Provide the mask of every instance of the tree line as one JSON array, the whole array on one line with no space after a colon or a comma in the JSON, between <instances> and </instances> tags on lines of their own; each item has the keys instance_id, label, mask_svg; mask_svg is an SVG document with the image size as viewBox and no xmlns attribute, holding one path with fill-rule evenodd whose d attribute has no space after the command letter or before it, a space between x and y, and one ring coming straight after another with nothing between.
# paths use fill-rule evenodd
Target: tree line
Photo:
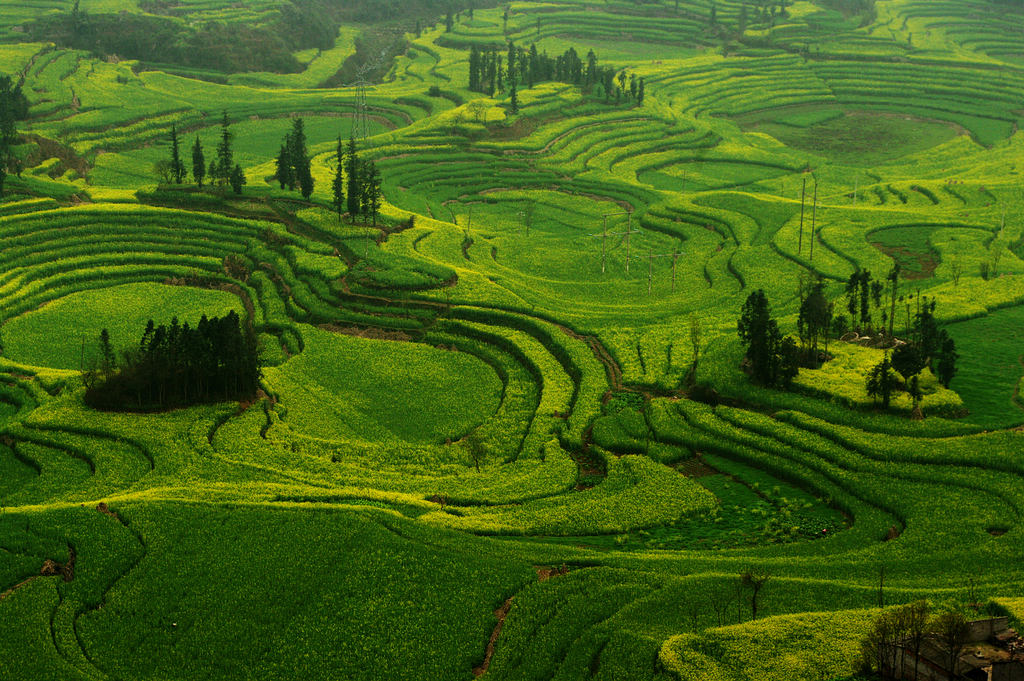
<instances>
[{"instance_id":1,"label":"tree line","mask_svg":"<svg viewBox=\"0 0 1024 681\"><path fill-rule=\"evenodd\" d=\"M933 615L927 601L922 600L884 611L876 619L861 645L861 656L859 665L863 674L876 674L883 679L895 679L906 678L904 671L908 665L913 665L915 678L933 678L928 663L921 664L921 655L927 644L938 653L941 658L933 661L941 666L950 679L959 678L961 667L960 659L970 641L970 623L960 611L950 611Z\"/></svg>"},{"instance_id":2,"label":"tree line","mask_svg":"<svg viewBox=\"0 0 1024 681\"><path fill-rule=\"evenodd\" d=\"M0 196L2 196L7 176L11 171L19 175L22 169L20 160L15 153L14 147L17 143L17 133L16 122L27 118L29 107L27 99L23 93L20 85L15 85L10 76L0 74Z\"/></svg>"},{"instance_id":3,"label":"tree line","mask_svg":"<svg viewBox=\"0 0 1024 681\"><path fill-rule=\"evenodd\" d=\"M328 49L334 46L340 24L326 13L327 2L281 0L276 12L262 25L240 22L209 21L198 23L183 21L177 16L159 16L174 13L179 4L161 0L140 3L146 12L86 12L76 0L70 11L47 14L26 25L29 39L56 43L60 46L89 51L98 56L116 55L122 58L229 73L264 71L295 74L306 68L294 57L294 52L310 48Z\"/></svg>"},{"instance_id":4,"label":"tree line","mask_svg":"<svg viewBox=\"0 0 1024 681\"><path fill-rule=\"evenodd\" d=\"M382 177L374 161L360 158L354 137L350 137L346 148L340 135L337 140L334 174L332 181L332 205L340 220L346 212L353 221L360 216L376 228L382 201ZM234 162L229 118L225 111L222 118L220 139L215 154L207 164L205 152L198 135L192 147L192 177L200 188L208 178L210 183L219 186L229 185L236 194L241 194L246 181L245 174L240 165ZM281 189L298 190L305 199L309 200L315 188L303 119L299 117L293 120L292 128L284 137L277 157L274 177ZM182 155L180 139L176 127L172 125L170 135L169 156L156 164L156 170L165 183L183 184L189 175Z\"/></svg>"},{"instance_id":5,"label":"tree line","mask_svg":"<svg viewBox=\"0 0 1024 681\"><path fill-rule=\"evenodd\" d=\"M866 378L865 387L868 396L888 409L893 395L904 389L910 395L915 416L923 396L919 376L925 368L930 369L941 385L948 388L957 371L958 354L955 342L946 330L940 327L935 316L936 303L918 298L916 312L911 315L911 298L906 297L908 321L905 337L901 339L895 337L896 304L904 298L898 296L899 269L898 264L887 278L890 284L886 301L883 305L884 285L873 280L866 270L852 274L846 286L846 308L850 313L858 334L872 331L872 301L876 308L887 307L881 314L882 325L873 331L893 350L885 353L881 362L873 367ZM816 369L829 360L828 343L830 336L842 337L849 328L846 316L833 314L835 305L826 295L824 282L818 281L808 287L801 284L797 328L799 343L781 333L778 323L772 316L770 303L764 291L760 289L750 294L744 303L737 324L737 332L744 346L744 365L755 382L763 386L789 389L801 368Z\"/></svg>"},{"instance_id":6,"label":"tree line","mask_svg":"<svg viewBox=\"0 0 1024 681\"><path fill-rule=\"evenodd\" d=\"M229 400L242 400L256 396L261 375L256 335L250 324L243 324L233 310L224 317L207 318L204 314L195 328L174 318L169 325L148 322L137 347L123 352L118 359L107 328L102 330L99 338L98 361L82 375L86 387L85 400L90 407L107 410L153 410Z\"/></svg>"},{"instance_id":7,"label":"tree line","mask_svg":"<svg viewBox=\"0 0 1024 681\"><path fill-rule=\"evenodd\" d=\"M946 329L940 328L934 314L936 304L934 300L918 302L918 310L913 319L913 324L906 339L893 350L891 356L887 352L882 362L872 368L866 382L867 394L881 403L884 410L888 408L893 394L902 389L911 397L913 408L916 412L923 397L920 385L920 373L928 367L943 386L948 388L957 371L957 362L960 356L957 351L955 342ZM894 371L903 377L902 383Z\"/></svg>"},{"instance_id":8,"label":"tree line","mask_svg":"<svg viewBox=\"0 0 1024 681\"><path fill-rule=\"evenodd\" d=\"M627 78L626 72L610 67L599 65L597 57L592 50L588 52L585 63L571 46L562 54L555 57L548 56L546 52L538 53L535 43L527 50L510 42L504 55L497 49L480 48L474 45L470 48L468 83L468 89L493 97L497 93L508 92L513 101L514 114L518 108L517 94L520 86L531 88L539 82L559 82L579 86L584 93L597 93L604 96L605 102L610 102L613 95L617 104L624 98L642 105L645 95L644 79L632 74Z\"/></svg>"},{"instance_id":9,"label":"tree line","mask_svg":"<svg viewBox=\"0 0 1024 681\"><path fill-rule=\"evenodd\" d=\"M240 165L235 163L233 155L233 134L230 130L230 121L226 111L222 115L220 138L214 155L207 164L205 152L198 135L191 149L192 163L192 177L200 189L208 178L211 185L230 186L236 194L241 194L246 181L244 172ZM182 156L180 140L176 126L171 125L169 157L155 163L155 169L164 183L183 184L188 176L188 170Z\"/></svg>"},{"instance_id":10,"label":"tree line","mask_svg":"<svg viewBox=\"0 0 1024 681\"><path fill-rule=\"evenodd\" d=\"M347 149L343 148L341 137L339 135L335 155L335 172L332 183L332 202L340 222L345 208L353 221L358 216L362 216L365 222L372 218L372 225L376 227L382 200L381 175L375 163L371 160L361 159L358 154L355 139L350 137Z\"/></svg>"}]
</instances>

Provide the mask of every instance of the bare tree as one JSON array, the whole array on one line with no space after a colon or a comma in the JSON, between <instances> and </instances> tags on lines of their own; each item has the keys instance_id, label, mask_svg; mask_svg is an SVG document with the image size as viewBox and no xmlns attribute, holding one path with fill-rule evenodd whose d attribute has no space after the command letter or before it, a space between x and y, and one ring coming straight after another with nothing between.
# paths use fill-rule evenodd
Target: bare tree
<instances>
[{"instance_id":1,"label":"bare tree","mask_svg":"<svg viewBox=\"0 0 1024 681\"><path fill-rule=\"evenodd\" d=\"M741 586L750 589L751 608L753 621L757 619L758 601L761 591L765 585L770 579L770 574L764 567L757 567L748 569L740 575Z\"/></svg>"},{"instance_id":2,"label":"bare tree","mask_svg":"<svg viewBox=\"0 0 1024 681\"><path fill-rule=\"evenodd\" d=\"M477 472L480 472L480 463L486 456L487 452L483 441L483 437L478 430L473 430L466 438L470 457L474 464Z\"/></svg>"},{"instance_id":3,"label":"bare tree","mask_svg":"<svg viewBox=\"0 0 1024 681\"><path fill-rule=\"evenodd\" d=\"M945 654L946 662L946 669L950 678L955 678L960 664L960 658L967 644L970 631L970 626L963 614L958 612L947 612L940 615L933 620L931 627L933 638Z\"/></svg>"},{"instance_id":4,"label":"bare tree","mask_svg":"<svg viewBox=\"0 0 1024 681\"><path fill-rule=\"evenodd\" d=\"M928 632L929 610L929 603L923 599L907 605L907 618L906 622L907 632L906 643L914 654L914 681L918 681L919 675L919 664L921 649Z\"/></svg>"}]
</instances>

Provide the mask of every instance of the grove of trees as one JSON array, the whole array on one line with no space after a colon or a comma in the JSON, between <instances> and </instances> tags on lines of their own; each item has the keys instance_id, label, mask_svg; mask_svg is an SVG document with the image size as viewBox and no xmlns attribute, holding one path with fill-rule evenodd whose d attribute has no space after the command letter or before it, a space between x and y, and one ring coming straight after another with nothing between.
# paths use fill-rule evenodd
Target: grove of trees
<instances>
[{"instance_id":1,"label":"grove of trees","mask_svg":"<svg viewBox=\"0 0 1024 681\"><path fill-rule=\"evenodd\" d=\"M629 77L628 86L625 71L618 72L618 85L616 85L616 69L599 65L594 51L589 51L584 63L572 46L558 57L549 57L546 52L538 53L535 43L527 50L510 42L505 53L496 49L481 49L474 45L470 48L468 86L470 90L491 96L508 91L514 99L513 108L518 109L517 95L520 87L532 88L536 84L542 82L559 82L579 86L584 93L591 93L599 89L606 101L610 101L614 92L615 101L619 102L623 98L634 101L639 105L643 103L645 84L643 78L637 79L634 73Z\"/></svg>"},{"instance_id":2,"label":"grove of trees","mask_svg":"<svg viewBox=\"0 0 1024 681\"><path fill-rule=\"evenodd\" d=\"M224 317L202 318L195 328L174 318L169 325L156 325L150 319L137 347L123 352L118 360L107 329L100 333L98 365L86 371L82 379L86 387L85 400L90 407L107 410L155 410L229 400L241 400L255 396L261 375L256 335L250 325L244 324L233 310Z\"/></svg>"},{"instance_id":3,"label":"grove of trees","mask_svg":"<svg viewBox=\"0 0 1024 681\"><path fill-rule=\"evenodd\" d=\"M17 142L17 135L16 122L28 117L28 102L21 90L20 86L15 85L9 76L0 74L0 196L2 196L7 176L11 172L20 173L21 168L19 160L14 152L14 147Z\"/></svg>"},{"instance_id":4,"label":"grove of trees","mask_svg":"<svg viewBox=\"0 0 1024 681\"><path fill-rule=\"evenodd\" d=\"M746 348L745 355L753 380L761 385L769 387L778 386L787 389L799 371L799 350L792 338L782 336L777 323L771 316L771 309L767 297L761 288L749 295L743 306L737 327L739 335Z\"/></svg>"}]
</instances>

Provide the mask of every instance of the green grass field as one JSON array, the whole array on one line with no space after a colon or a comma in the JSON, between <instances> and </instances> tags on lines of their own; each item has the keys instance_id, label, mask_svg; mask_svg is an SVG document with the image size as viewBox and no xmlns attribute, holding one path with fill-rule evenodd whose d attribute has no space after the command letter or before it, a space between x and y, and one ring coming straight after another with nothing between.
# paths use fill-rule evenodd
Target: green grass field
<instances>
[{"instance_id":1,"label":"green grass field","mask_svg":"<svg viewBox=\"0 0 1024 681\"><path fill-rule=\"evenodd\" d=\"M343 25L332 46L294 48L300 73L233 73L146 62L25 40L25 22L73 3L44 0L0 5L0 71L19 81L30 106L15 149L27 167L7 177L0 208L0 679L105 681L356 679L559 681L857 681L860 642L884 605L928 599L934 611L1021 613L1024 539L1024 229L1021 10L999 0L877 0L869 12L832 0L791 2L783 13L732 0L523 2L461 10L448 31L433 2L414 3L398 55L371 69L392 33L380 25ZM849 275L867 269L879 281L899 263L894 330L902 338L918 303L932 301L961 358L949 389L925 370L920 420L902 391L884 413L864 385L884 351L829 339L830 362L800 372L790 392L756 386L742 369L736 317L750 292L764 289L783 333L796 335L801 286L817 278L841 314ZM260 392L250 400L133 414L90 410L79 369L96 355L99 330L107 327L117 348L135 347L147 320L195 322L236 310L264 346ZM508 42L555 57L570 49L645 83L645 100L558 82L518 83L516 113L507 90L488 95L468 89L470 47L507 49ZM187 25L265 26L317 3L81 0L85 13L155 12ZM225 187L162 185L153 164L168 157L171 126L179 130L186 167L197 135L212 159L226 111L246 184L240 197ZM383 200L377 222L335 213L331 188L339 134L381 171ZM308 200L273 181L276 156L295 116L304 118L314 189ZM769 574L754 615L745 571ZM887 289L869 307L877 325L890 314ZM321 87L372 72L382 76L368 86ZM690 372L703 390L684 390Z\"/></svg>"},{"instance_id":2,"label":"green grass field","mask_svg":"<svg viewBox=\"0 0 1024 681\"><path fill-rule=\"evenodd\" d=\"M241 308L240 301L229 293L151 284L125 284L109 288L93 289L69 295L11 320L4 325L5 355L15 361L34 366L73 370L82 370L83 353L87 362L95 359L95 340L102 329L108 329L114 348L127 348L136 346L148 321L167 325L175 315L181 323L187 322L194 326L202 316L219 317ZM70 340L75 335L80 339L77 352Z\"/></svg>"}]
</instances>

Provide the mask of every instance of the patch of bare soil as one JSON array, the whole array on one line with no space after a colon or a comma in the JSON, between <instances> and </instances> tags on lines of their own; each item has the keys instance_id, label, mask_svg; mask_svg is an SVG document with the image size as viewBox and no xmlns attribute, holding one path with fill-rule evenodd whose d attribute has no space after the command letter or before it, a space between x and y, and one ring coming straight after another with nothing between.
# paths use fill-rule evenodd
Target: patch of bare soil
<instances>
[{"instance_id":1,"label":"patch of bare soil","mask_svg":"<svg viewBox=\"0 0 1024 681\"><path fill-rule=\"evenodd\" d=\"M541 582L547 581L551 578L568 574L569 570L568 566L564 563L558 567L538 567L537 570L538 581Z\"/></svg>"},{"instance_id":2,"label":"patch of bare soil","mask_svg":"<svg viewBox=\"0 0 1024 681\"><path fill-rule=\"evenodd\" d=\"M113 518L123 523L119 515L115 512L109 509L108 505L104 502L100 502L97 506L97 511L103 514Z\"/></svg>"},{"instance_id":3,"label":"patch of bare soil","mask_svg":"<svg viewBox=\"0 0 1024 681\"><path fill-rule=\"evenodd\" d=\"M74 579L76 558L75 550L72 547L69 552L69 558L67 563L62 564L48 558L41 567L39 576L44 577L60 576L66 582L70 582Z\"/></svg>"},{"instance_id":4,"label":"patch of bare soil","mask_svg":"<svg viewBox=\"0 0 1024 681\"><path fill-rule=\"evenodd\" d=\"M695 478L706 477L718 474L716 470L707 465L699 456L674 464L672 467L676 469L680 474L686 477Z\"/></svg>"},{"instance_id":5,"label":"patch of bare soil","mask_svg":"<svg viewBox=\"0 0 1024 681\"><path fill-rule=\"evenodd\" d=\"M350 327L331 324L321 324L318 328L330 332L362 338L378 340L400 341L405 342L411 341L411 336L405 332L392 330L388 330L377 328L368 328Z\"/></svg>"}]
</instances>

